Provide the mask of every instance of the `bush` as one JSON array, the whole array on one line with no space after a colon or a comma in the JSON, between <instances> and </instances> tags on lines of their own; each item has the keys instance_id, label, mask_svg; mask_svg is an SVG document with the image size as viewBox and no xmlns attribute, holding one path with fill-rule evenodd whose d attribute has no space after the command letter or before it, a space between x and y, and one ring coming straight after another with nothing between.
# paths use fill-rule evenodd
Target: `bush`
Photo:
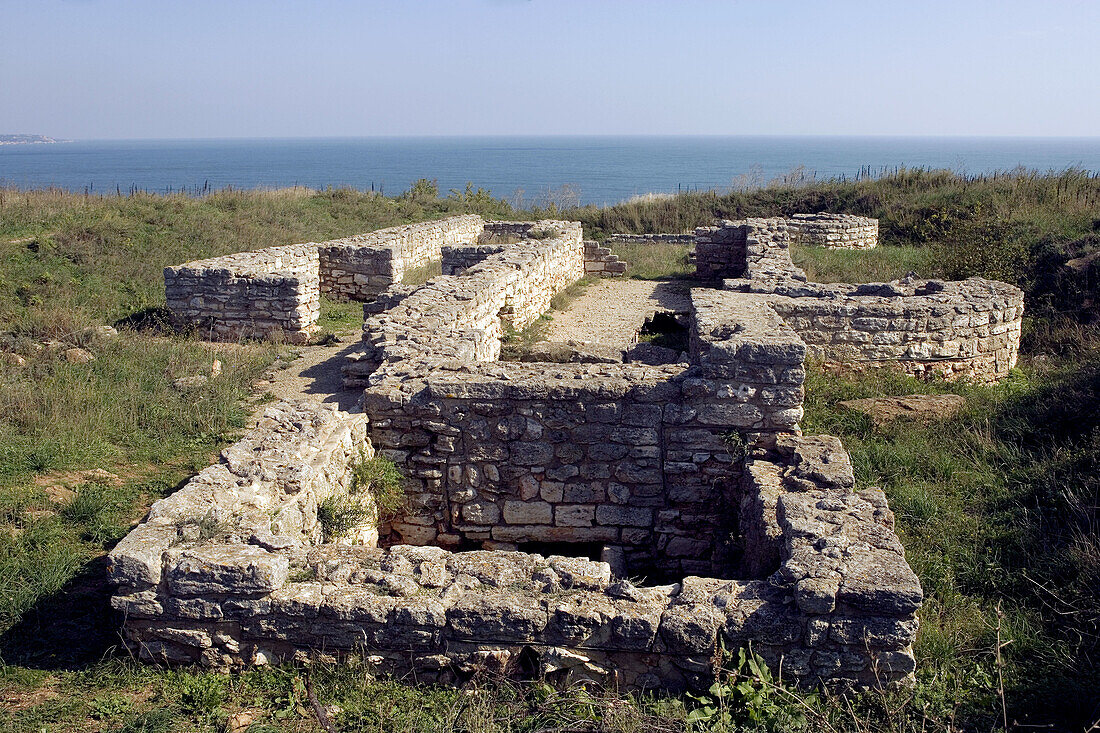
<instances>
[{"instance_id":1,"label":"bush","mask_svg":"<svg viewBox=\"0 0 1100 733\"><path fill-rule=\"evenodd\" d=\"M366 509L359 500L343 495L334 494L323 500L318 506L317 517L323 531L324 541L328 542L345 536L354 529L375 518L374 514Z\"/></svg>"},{"instance_id":2,"label":"bush","mask_svg":"<svg viewBox=\"0 0 1100 733\"><path fill-rule=\"evenodd\" d=\"M365 452L361 447L358 462L354 465L349 493L355 495L366 493L371 497L378 511L378 520L385 520L403 507L405 499L403 487L403 477L393 462L381 455L367 458Z\"/></svg>"}]
</instances>

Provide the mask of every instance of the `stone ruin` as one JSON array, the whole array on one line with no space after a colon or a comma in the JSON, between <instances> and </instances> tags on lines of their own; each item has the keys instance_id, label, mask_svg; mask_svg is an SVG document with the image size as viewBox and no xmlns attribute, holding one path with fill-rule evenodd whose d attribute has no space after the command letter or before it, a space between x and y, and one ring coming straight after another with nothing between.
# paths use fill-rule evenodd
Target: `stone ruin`
<instances>
[{"instance_id":1,"label":"stone ruin","mask_svg":"<svg viewBox=\"0 0 1100 733\"><path fill-rule=\"evenodd\" d=\"M847 214L815 213L811 214L796 214L784 220L792 242L809 246L820 246L831 249L869 250L877 246L879 228L877 219ZM695 244L695 234L610 234L605 241L605 245L659 243L689 245Z\"/></svg>"},{"instance_id":2,"label":"stone ruin","mask_svg":"<svg viewBox=\"0 0 1100 733\"><path fill-rule=\"evenodd\" d=\"M176 493L155 503L148 515L109 555L126 644L142 659L224 668L286 661L361 659L383 671L447 684L485 673L545 679L559 686L586 681L620 689L704 688L713 678L718 651L749 646L787 679L806 685L884 686L912 680L921 586L907 563L883 492L855 484L850 458L836 437L801 435L806 356L819 347L828 358L835 340L808 335L820 330L857 334L834 343L915 347L954 340L993 349L993 359L953 353L949 375L994 379L1002 373L1000 338L1018 338L1018 291L999 283L914 281L867 287L808 285L789 261L790 228L785 220L746 220L696 232L698 272L721 286L692 289L687 361L674 364L500 362L501 339L544 314L553 295L586 274L586 247L577 222L543 222L504 242L460 243L441 249L444 274L419 287L392 285L366 306L362 347L346 377L364 390L358 413L306 401L269 405L255 427ZM404 477L404 504L396 514L383 517L370 493L356 493L355 468L376 454L393 461ZM372 520L341 539L326 537L317 509L332 496L355 500ZM916 327L866 328L860 310L897 306ZM942 364L941 357L912 348L898 364ZM816 304L809 314L783 310L782 298ZM875 344L878 332L908 334L897 343Z\"/></svg>"},{"instance_id":3,"label":"stone ruin","mask_svg":"<svg viewBox=\"0 0 1100 733\"><path fill-rule=\"evenodd\" d=\"M318 331L320 294L342 299L372 301L399 283L407 273L437 260L460 262L469 255L476 262L493 250L493 245L478 246L479 241L524 236L544 223L516 222L486 222L475 214L396 227L325 242L293 244L201 260L164 268L166 300L174 327L195 330L209 340L230 341L246 338L280 338L292 343L307 343ZM610 251L591 242L585 251L585 269L589 274L621 274L626 268Z\"/></svg>"},{"instance_id":4,"label":"stone ruin","mask_svg":"<svg viewBox=\"0 0 1100 733\"><path fill-rule=\"evenodd\" d=\"M866 250L876 248L878 238L878 220L849 214L816 213L812 214L795 214L786 220L791 236L791 240L799 244L824 247L828 249L843 249Z\"/></svg>"},{"instance_id":5,"label":"stone ruin","mask_svg":"<svg viewBox=\"0 0 1100 733\"><path fill-rule=\"evenodd\" d=\"M791 259L792 219L750 219L739 222L728 221L696 230L696 265L699 278L722 281L723 289L749 293L766 303L805 341L811 358L850 368L891 365L914 375L989 382L1003 378L1016 363L1022 327L1023 293L1016 286L975 277L959 282L920 279L913 276L892 283L838 284L811 283Z\"/></svg>"}]
</instances>

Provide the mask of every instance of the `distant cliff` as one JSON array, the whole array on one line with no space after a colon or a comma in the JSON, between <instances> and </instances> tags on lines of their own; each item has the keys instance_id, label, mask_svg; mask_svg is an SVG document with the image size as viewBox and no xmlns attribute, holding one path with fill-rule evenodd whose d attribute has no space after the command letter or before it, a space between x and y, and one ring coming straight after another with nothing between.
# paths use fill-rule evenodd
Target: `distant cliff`
<instances>
[{"instance_id":1,"label":"distant cliff","mask_svg":"<svg viewBox=\"0 0 1100 733\"><path fill-rule=\"evenodd\" d=\"M66 142L65 140L61 140L42 135L32 134L0 134L0 145L40 144Z\"/></svg>"}]
</instances>

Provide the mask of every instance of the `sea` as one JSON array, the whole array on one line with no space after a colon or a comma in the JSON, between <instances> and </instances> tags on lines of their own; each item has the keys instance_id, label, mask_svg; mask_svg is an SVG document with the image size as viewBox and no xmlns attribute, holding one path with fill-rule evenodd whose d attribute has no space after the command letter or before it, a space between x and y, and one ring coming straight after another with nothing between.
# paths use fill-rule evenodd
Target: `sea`
<instances>
[{"instance_id":1,"label":"sea","mask_svg":"<svg viewBox=\"0 0 1100 733\"><path fill-rule=\"evenodd\" d=\"M111 194L135 191L200 193L221 188L350 187L396 195L420 178L435 180L443 196L471 185L519 205L613 204L639 196L694 190L750 188L777 180L851 179L879 175L901 168L947 169L972 175L1024 168L1044 172L1075 168L1100 172L1100 138L835 137L788 136L554 137L418 137L71 141L57 144L0 145L0 185L24 188L60 188L72 191Z\"/></svg>"}]
</instances>

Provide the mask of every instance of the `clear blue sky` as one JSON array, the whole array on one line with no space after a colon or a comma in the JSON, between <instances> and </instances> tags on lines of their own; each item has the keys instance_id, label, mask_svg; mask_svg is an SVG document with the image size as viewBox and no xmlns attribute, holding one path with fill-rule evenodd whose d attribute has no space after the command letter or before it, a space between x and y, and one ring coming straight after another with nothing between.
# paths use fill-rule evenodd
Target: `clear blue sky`
<instances>
[{"instance_id":1,"label":"clear blue sky","mask_svg":"<svg viewBox=\"0 0 1100 733\"><path fill-rule=\"evenodd\" d=\"M338 0L0 0L0 132L30 132L72 138L232 137L515 134L843 134L1100 136L1100 0L900 2L893 0L715 0L408 0L388 2Z\"/></svg>"}]
</instances>

